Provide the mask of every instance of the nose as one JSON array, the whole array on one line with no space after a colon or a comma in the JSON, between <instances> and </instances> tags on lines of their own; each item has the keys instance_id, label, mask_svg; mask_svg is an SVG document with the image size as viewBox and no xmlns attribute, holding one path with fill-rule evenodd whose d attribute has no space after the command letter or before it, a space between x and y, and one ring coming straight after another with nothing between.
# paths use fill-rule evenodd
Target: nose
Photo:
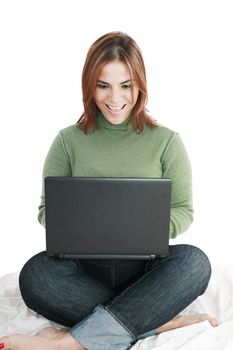
<instances>
[{"instance_id":1,"label":"nose","mask_svg":"<svg viewBox=\"0 0 233 350\"><path fill-rule=\"evenodd\" d=\"M118 101L119 102L121 94L120 95L120 90L117 88L112 88L110 91L110 93L109 98L111 103L113 104L115 103L116 105Z\"/></svg>"}]
</instances>

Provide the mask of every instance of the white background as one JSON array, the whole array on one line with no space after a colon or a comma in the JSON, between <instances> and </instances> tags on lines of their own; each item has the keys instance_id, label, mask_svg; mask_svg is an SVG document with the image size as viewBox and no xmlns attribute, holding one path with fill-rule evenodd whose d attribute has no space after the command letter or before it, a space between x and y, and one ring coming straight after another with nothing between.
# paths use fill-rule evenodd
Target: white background
<instances>
[{"instance_id":1,"label":"white background","mask_svg":"<svg viewBox=\"0 0 233 350\"><path fill-rule=\"evenodd\" d=\"M180 133L189 154L193 171L193 181L195 220L191 228L172 243L186 242L199 245L209 256L213 264L229 264L233 262L232 252L233 180L231 164L233 145L232 139L233 97L233 2L225 0L145 0L119 0L115 1L95 0L91 1L57 0L23 1L0 0L0 116L1 120L0 145L0 192L1 198L0 237L0 275L19 270L27 259L45 248L45 237L44 230L37 221L37 210L40 200L42 167L48 148L59 130L76 122L82 112L81 71L88 48L98 37L110 31L121 30L132 36L142 49L147 69L149 98L148 108L157 121Z\"/></svg>"}]
</instances>

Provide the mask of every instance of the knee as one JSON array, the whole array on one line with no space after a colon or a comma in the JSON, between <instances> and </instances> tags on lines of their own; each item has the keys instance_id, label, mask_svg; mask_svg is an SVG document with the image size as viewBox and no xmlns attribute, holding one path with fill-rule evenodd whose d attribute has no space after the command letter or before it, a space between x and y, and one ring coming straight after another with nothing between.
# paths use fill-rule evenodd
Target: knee
<instances>
[{"instance_id":1,"label":"knee","mask_svg":"<svg viewBox=\"0 0 233 350\"><path fill-rule=\"evenodd\" d=\"M194 277L194 279L196 278L203 287L201 294L205 291L208 285L211 275L211 265L209 260L206 254L199 248L195 246L189 245L188 247L188 251L190 262L190 267L191 271L190 271Z\"/></svg>"},{"instance_id":2,"label":"knee","mask_svg":"<svg viewBox=\"0 0 233 350\"><path fill-rule=\"evenodd\" d=\"M211 276L211 265L209 260L206 254L199 248L195 246L191 245L176 245L178 251L179 249L179 255L182 256L183 264L184 267L193 282L193 284L195 283L200 286L201 292L201 294L203 294L207 287Z\"/></svg>"},{"instance_id":3,"label":"knee","mask_svg":"<svg viewBox=\"0 0 233 350\"><path fill-rule=\"evenodd\" d=\"M19 278L19 286L22 297L25 303L29 308L33 309L34 302L37 298L40 290L41 284L41 279L43 279L43 276L41 275L40 268L45 256L46 256L45 252L42 252L34 256L28 261L26 263L23 267L20 273Z\"/></svg>"}]
</instances>

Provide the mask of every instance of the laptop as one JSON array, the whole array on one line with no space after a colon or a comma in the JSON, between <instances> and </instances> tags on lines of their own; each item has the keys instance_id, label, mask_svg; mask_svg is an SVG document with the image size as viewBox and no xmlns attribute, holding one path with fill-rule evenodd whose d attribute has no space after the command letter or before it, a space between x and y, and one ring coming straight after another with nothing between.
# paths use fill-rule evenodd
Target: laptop
<instances>
[{"instance_id":1,"label":"laptop","mask_svg":"<svg viewBox=\"0 0 233 350\"><path fill-rule=\"evenodd\" d=\"M48 255L62 258L129 259L153 259L168 255L171 193L171 179L143 178L113 178L81 177L45 177L46 241L46 251Z\"/></svg>"}]
</instances>

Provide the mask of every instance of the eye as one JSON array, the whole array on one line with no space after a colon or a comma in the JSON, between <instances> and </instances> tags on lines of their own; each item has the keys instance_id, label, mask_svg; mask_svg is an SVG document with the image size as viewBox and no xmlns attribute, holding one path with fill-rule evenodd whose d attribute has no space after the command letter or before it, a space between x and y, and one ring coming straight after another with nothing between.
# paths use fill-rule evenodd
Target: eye
<instances>
[{"instance_id":1,"label":"eye","mask_svg":"<svg viewBox=\"0 0 233 350\"><path fill-rule=\"evenodd\" d=\"M131 84L124 84L120 86L124 89L128 89L131 88Z\"/></svg>"},{"instance_id":2,"label":"eye","mask_svg":"<svg viewBox=\"0 0 233 350\"><path fill-rule=\"evenodd\" d=\"M108 84L100 83L98 83L96 84L97 88L106 89L108 86Z\"/></svg>"}]
</instances>

